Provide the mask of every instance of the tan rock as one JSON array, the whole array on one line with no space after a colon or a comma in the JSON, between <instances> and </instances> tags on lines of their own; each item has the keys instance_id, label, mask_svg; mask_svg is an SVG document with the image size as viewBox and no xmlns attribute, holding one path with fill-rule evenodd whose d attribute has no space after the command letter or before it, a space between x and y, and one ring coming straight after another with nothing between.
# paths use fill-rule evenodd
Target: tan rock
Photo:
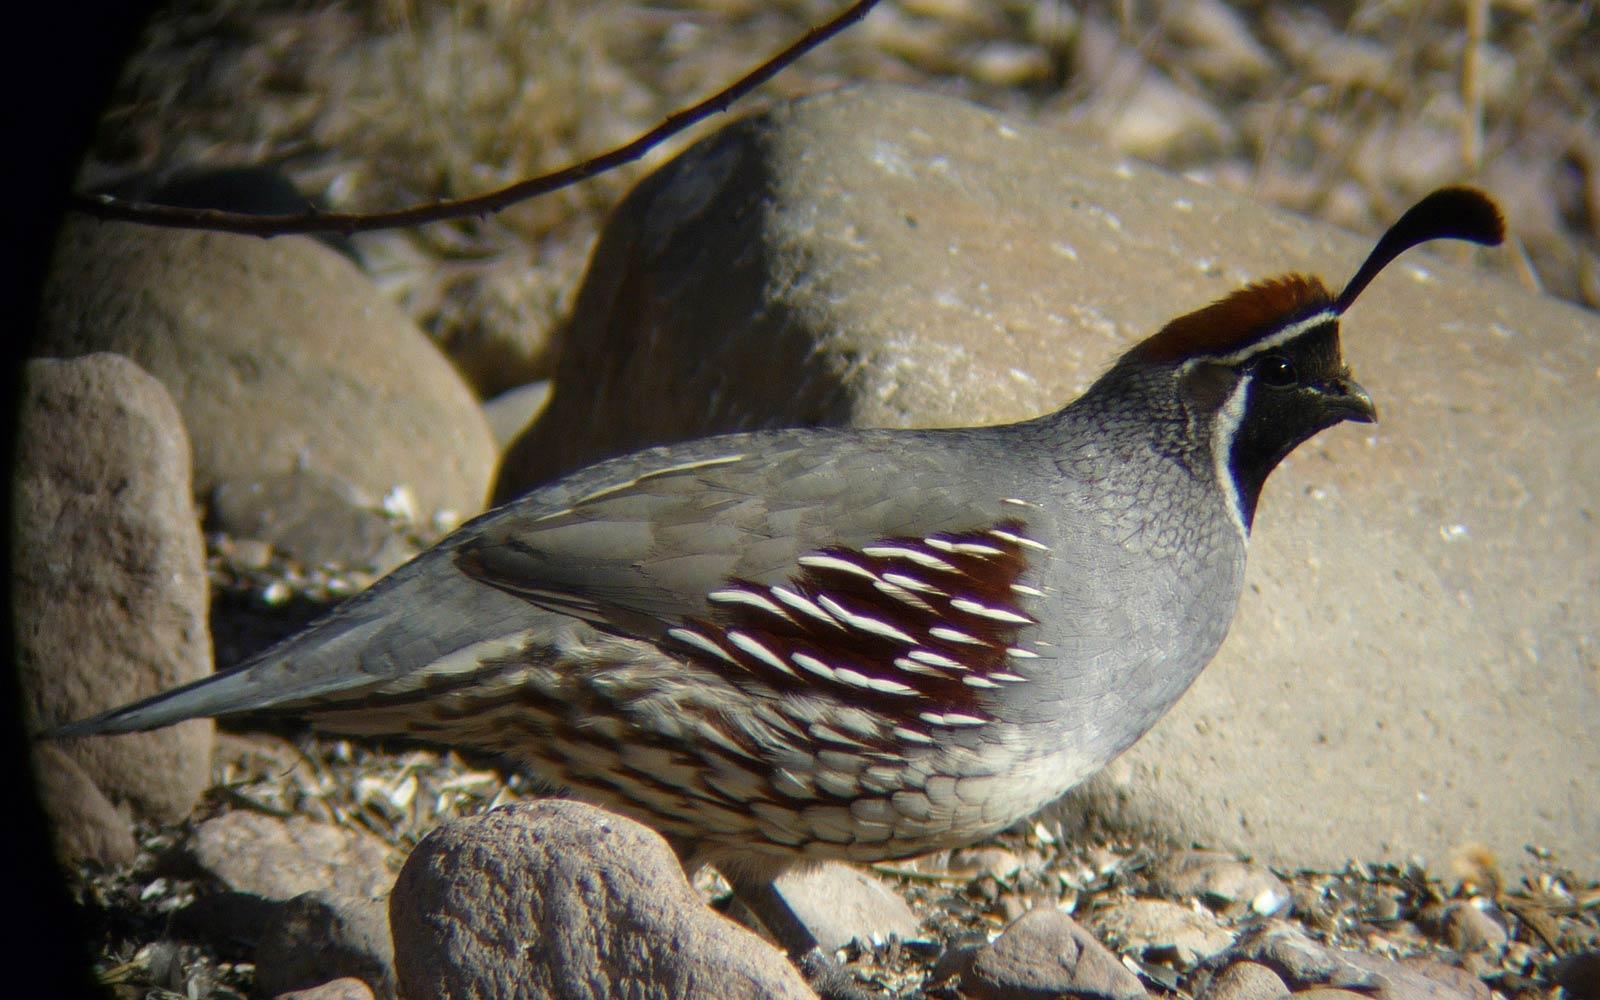
<instances>
[{"instance_id":1,"label":"tan rock","mask_svg":"<svg viewBox=\"0 0 1600 1000\"><path fill-rule=\"evenodd\" d=\"M728 1000L815 997L783 955L755 935L703 906L664 839L641 824L571 800L546 800L502 809L440 827L422 841L403 867L389 903L400 995L413 999L471 996L634 997Z\"/></svg>"},{"instance_id":2,"label":"tan rock","mask_svg":"<svg viewBox=\"0 0 1600 1000\"><path fill-rule=\"evenodd\" d=\"M232 891L278 902L321 890L340 896L364 899L386 896L394 880L386 865L387 850L381 841L369 834L296 816L285 819L242 810L224 814L200 824L188 846L197 864Z\"/></svg>"},{"instance_id":3,"label":"tan rock","mask_svg":"<svg viewBox=\"0 0 1600 1000\"><path fill-rule=\"evenodd\" d=\"M414 493L423 523L442 509L467 517L481 509L495 458L492 440L477 400L438 349L343 256L314 241L297 237L263 239L206 232L171 230L74 218L61 231L44 294L37 351L62 356L110 349L130 356L168 387L192 435L196 495L205 496L224 482L269 480L302 469L343 481L374 506L398 486Z\"/></svg>"},{"instance_id":4,"label":"tan rock","mask_svg":"<svg viewBox=\"0 0 1600 1000\"><path fill-rule=\"evenodd\" d=\"M1233 942L1233 934L1207 911L1160 899L1127 899L1093 911L1091 926L1098 937L1115 947L1120 952L1135 952L1169 959L1179 970L1187 970L1223 951Z\"/></svg>"},{"instance_id":5,"label":"tan rock","mask_svg":"<svg viewBox=\"0 0 1600 1000\"><path fill-rule=\"evenodd\" d=\"M1039 907L1018 918L992 943L978 952L962 978L962 995L981 1000L1028 1000L1070 996L1093 1000L1141 1000L1148 995L1138 978L1093 936L1064 913L1050 907Z\"/></svg>"},{"instance_id":6,"label":"tan rock","mask_svg":"<svg viewBox=\"0 0 1600 1000\"><path fill-rule=\"evenodd\" d=\"M1240 961L1232 963L1211 979L1204 990L1199 996L1199 1000L1273 1000L1286 994L1288 990L1283 981L1270 968L1254 962Z\"/></svg>"},{"instance_id":7,"label":"tan rock","mask_svg":"<svg viewBox=\"0 0 1600 1000\"><path fill-rule=\"evenodd\" d=\"M202 541L190 492L189 450L182 420L162 385L122 355L97 354L69 360L34 360L26 368L13 485L12 609L16 620L17 664L28 730L39 732L210 674L211 658L207 614L209 595ZM111 802L128 803L136 816L170 823L185 817L209 782L214 723L198 719L157 732L64 741L56 745L80 770L70 775L41 774L43 785L67 798L52 799L58 824L110 816L81 785L87 779ZM62 843L98 843L118 858L127 854L127 833L66 834ZM61 759L52 753L37 761L43 773Z\"/></svg>"},{"instance_id":8,"label":"tan rock","mask_svg":"<svg viewBox=\"0 0 1600 1000\"><path fill-rule=\"evenodd\" d=\"M920 936L920 922L905 899L882 881L852 866L830 861L811 869L793 869L775 880L774 886L794 914L807 928L824 951L832 951L858 939L869 944L885 944L891 939L910 940Z\"/></svg>"}]
</instances>

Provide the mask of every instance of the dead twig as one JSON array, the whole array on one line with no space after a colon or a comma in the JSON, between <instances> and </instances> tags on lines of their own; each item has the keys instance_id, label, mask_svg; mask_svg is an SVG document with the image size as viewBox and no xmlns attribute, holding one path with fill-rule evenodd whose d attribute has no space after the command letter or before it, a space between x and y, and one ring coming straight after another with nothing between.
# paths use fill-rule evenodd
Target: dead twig
<instances>
[{"instance_id":1,"label":"dead twig","mask_svg":"<svg viewBox=\"0 0 1600 1000\"><path fill-rule=\"evenodd\" d=\"M513 205L578 183L642 157L662 141L727 108L808 53L864 17L880 0L857 0L834 17L808 31L805 35L725 88L698 103L672 113L653 128L621 146L558 170L481 195L380 213L308 213L287 215L253 215L209 209L195 209L127 201L107 195L73 194L71 207L101 219L127 221L169 228L200 229L266 237L306 233L350 233L416 226L450 219L491 214Z\"/></svg>"}]
</instances>

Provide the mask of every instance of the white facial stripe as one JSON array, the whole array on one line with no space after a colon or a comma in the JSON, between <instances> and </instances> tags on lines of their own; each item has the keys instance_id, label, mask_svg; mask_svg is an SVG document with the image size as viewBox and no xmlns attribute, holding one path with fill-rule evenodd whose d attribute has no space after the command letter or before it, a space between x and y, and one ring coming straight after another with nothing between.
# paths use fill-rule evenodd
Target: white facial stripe
<instances>
[{"instance_id":1,"label":"white facial stripe","mask_svg":"<svg viewBox=\"0 0 1600 1000\"><path fill-rule=\"evenodd\" d=\"M1245 402L1253 377L1246 372L1240 378L1224 404L1218 411L1213 433L1212 446L1215 476L1223 492L1228 514L1243 538L1248 538L1238 485L1233 475L1230 462L1233 443L1244 414Z\"/></svg>"},{"instance_id":2,"label":"white facial stripe","mask_svg":"<svg viewBox=\"0 0 1600 1000\"><path fill-rule=\"evenodd\" d=\"M1336 322L1339 314L1332 309L1325 309L1278 331L1270 336L1255 342L1248 347L1227 355L1206 357L1207 361L1229 365L1236 364L1265 350L1280 346L1302 335L1312 328L1331 322Z\"/></svg>"}]
</instances>

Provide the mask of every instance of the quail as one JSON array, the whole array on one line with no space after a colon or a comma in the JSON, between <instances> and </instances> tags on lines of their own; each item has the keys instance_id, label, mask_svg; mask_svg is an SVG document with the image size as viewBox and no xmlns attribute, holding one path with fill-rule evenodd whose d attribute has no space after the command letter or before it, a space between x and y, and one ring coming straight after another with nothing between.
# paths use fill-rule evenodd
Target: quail
<instances>
[{"instance_id":1,"label":"quail","mask_svg":"<svg viewBox=\"0 0 1600 1000\"><path fill-rule=\"evenodd\" d=\"M58 737L145 730L193 717L265 711L298 713L327 731L400 735L509 755L539 779L656 827L690 864L715 863L792 947L804 948L805 933L773 909L771 877L813 859L883 860L966 844L1011 825L1059 796L1128 748L1173 705L1219 648L1239 601L1249 533L1266 476L1296 445L1340 421L1374 421L1375 407L1341 360L1339 319L1375 275L1405 249L1439 237L1498 244L1504 227L1494 203L1472 188L1442 188L1398 219L1337 297L1314 277L1294 273L1253 284L1172 322L1128 351L1078 399L1053 414L1005 426L926 430L810 428L735 434L645 450L587 467L481 516L302 631L233 670L57 730Z\"/></svg>"}]
</instances>

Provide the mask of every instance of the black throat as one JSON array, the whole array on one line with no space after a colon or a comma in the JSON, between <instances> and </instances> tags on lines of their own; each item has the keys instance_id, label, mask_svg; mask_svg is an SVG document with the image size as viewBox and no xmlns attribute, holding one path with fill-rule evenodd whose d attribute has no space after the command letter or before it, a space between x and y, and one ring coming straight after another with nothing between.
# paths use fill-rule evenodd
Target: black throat
<instances>
[{"instance_id":1,"label":"black throat","mask_svg":"<svg viewBox=\"0 0 1600 1000\"><path fill-rule=\"evenodd\" d=\"M1230 477L1244 530L1250 531L1265 482L1270 474L1296 447L1323 430L1340 423L1346 416L1328 407L1320 394L1314 390L1282 391L1263 385L1256 376L1247 371L1240 373L1236 393L1216 414L1216 445L1226 449L1225 459L1218 469Z\"/></svg>"}]
</instances>

